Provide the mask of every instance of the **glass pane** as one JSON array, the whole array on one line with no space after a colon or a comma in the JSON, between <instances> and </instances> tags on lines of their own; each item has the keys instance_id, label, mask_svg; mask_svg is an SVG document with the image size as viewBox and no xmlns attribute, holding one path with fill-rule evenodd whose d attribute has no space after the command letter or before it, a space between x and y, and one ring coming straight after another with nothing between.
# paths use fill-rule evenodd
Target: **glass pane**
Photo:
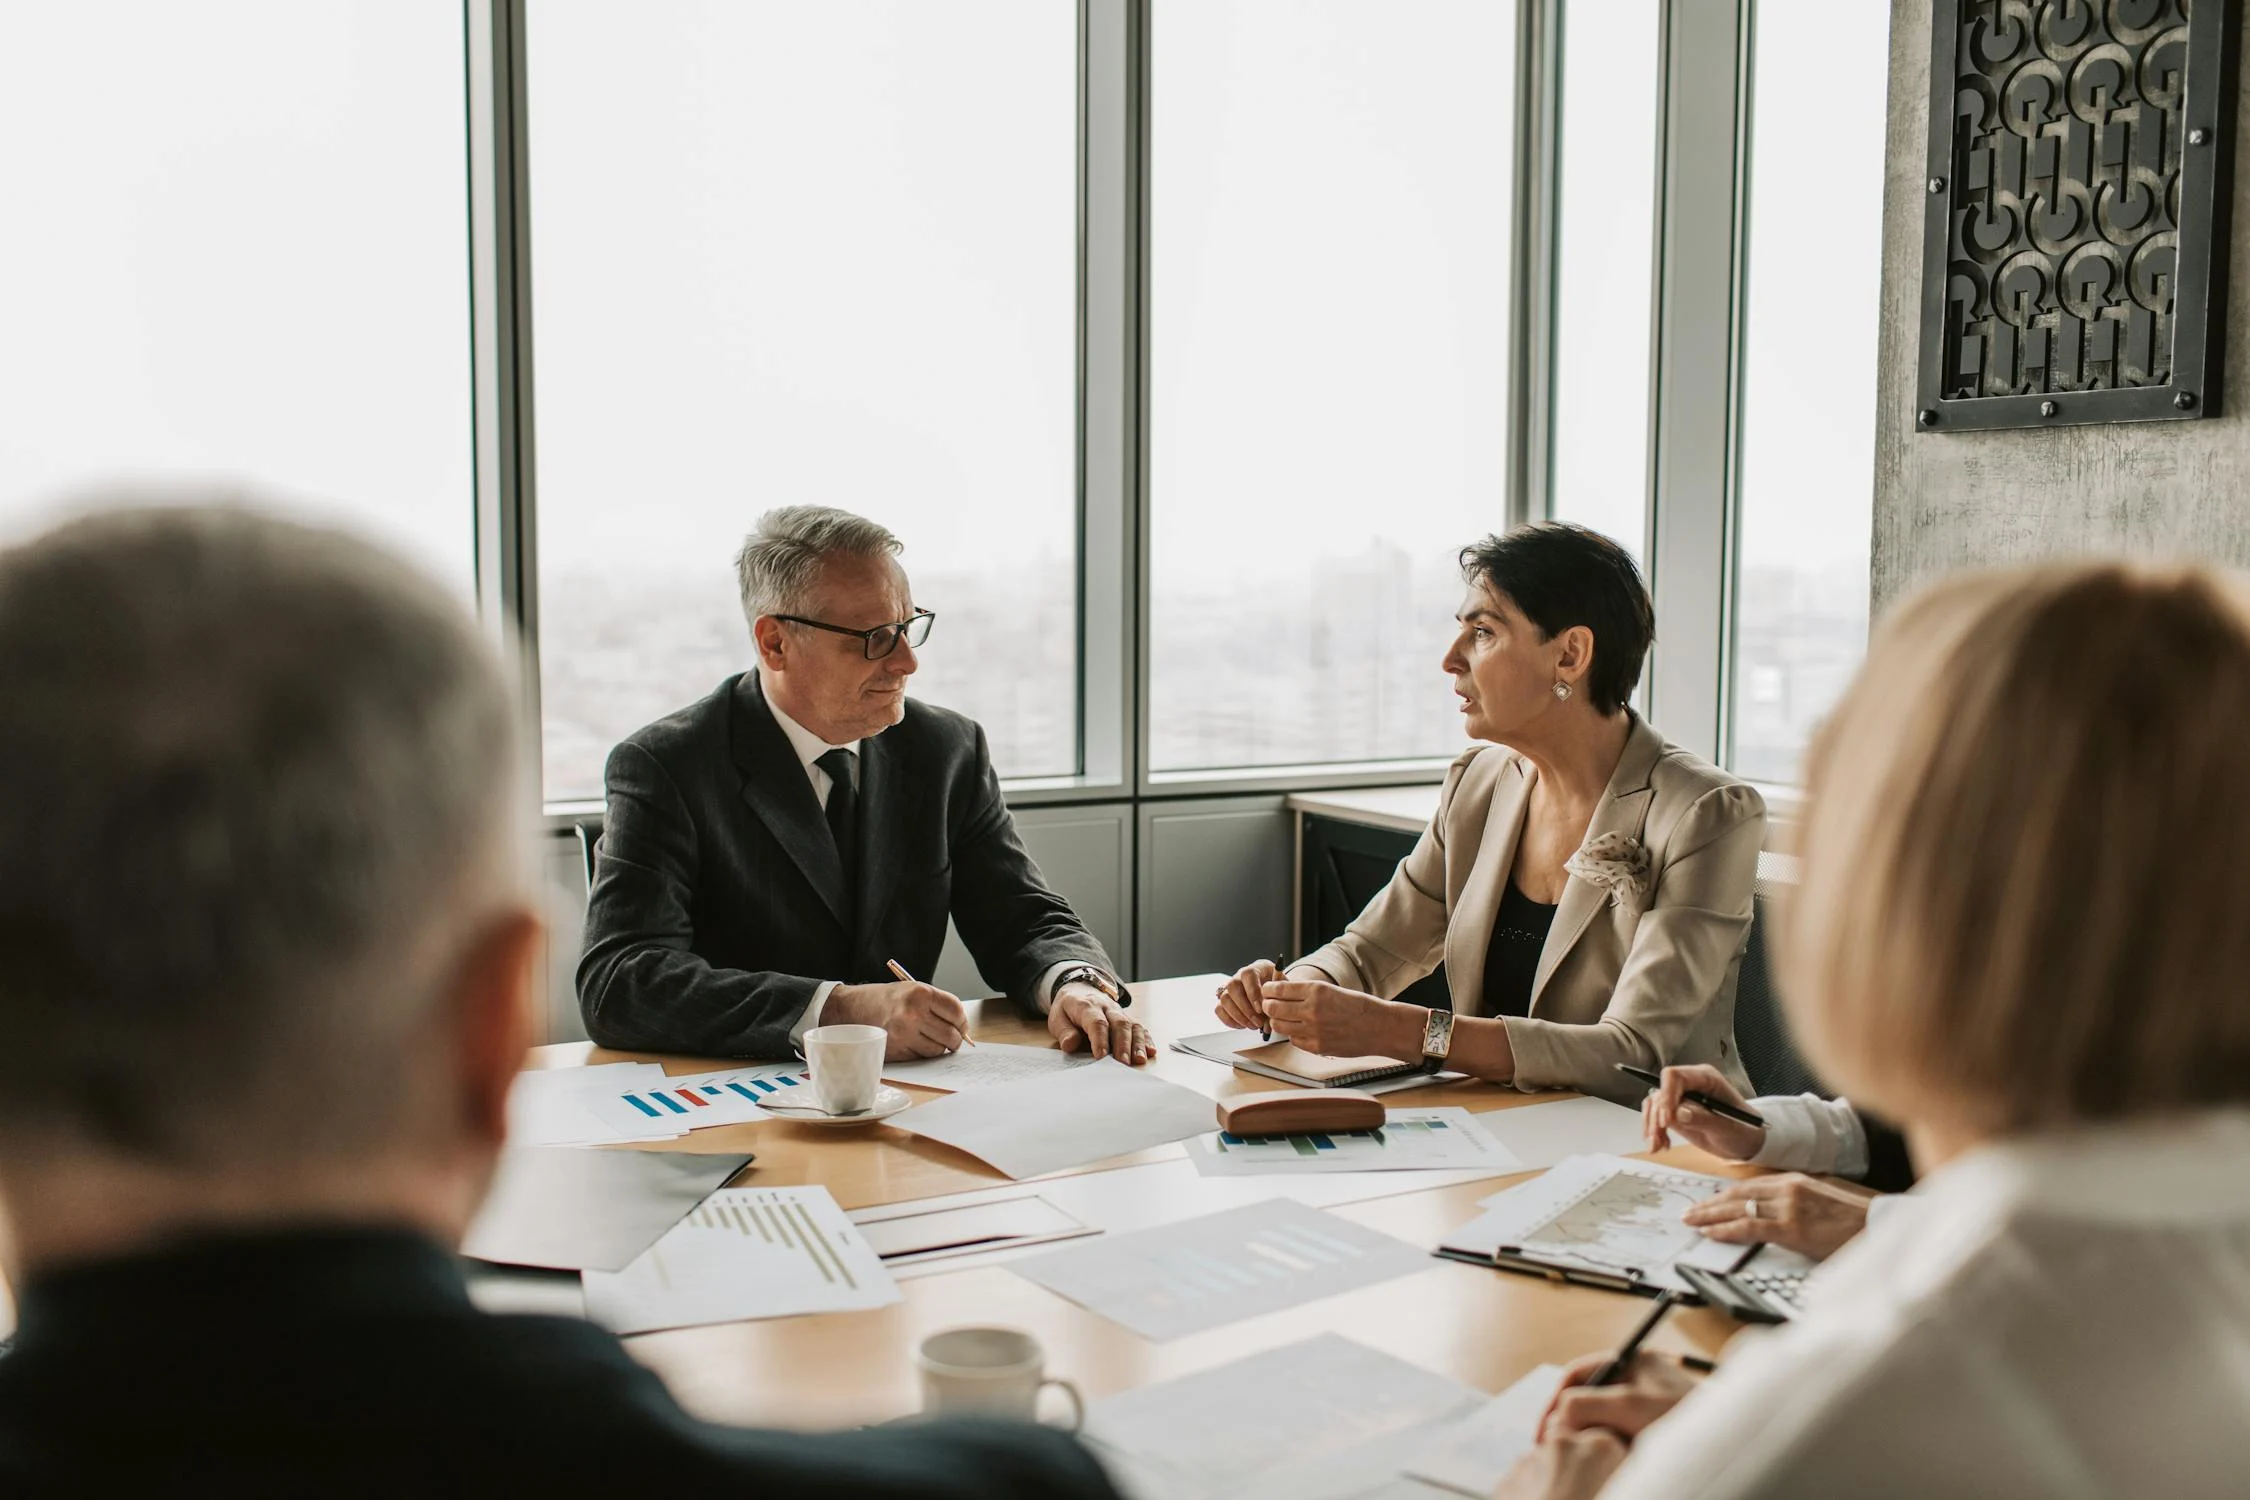
<instances>
[{"instance_id":1,"label":"glass pane","mask_svg":"<svg viewBox=\"0 0 2250 1500\"><path fill-rule=\"evenodd\" d=\"M1151 741L1156 771L1448 755L1463 743L1455 703L1438 668L1462 590L1454 553L1505 522L1513 140L1514 7L1483 0L1160 0L1152 14Z\"/></svg>"},{"instance_id":2,"label":"glass pane","mask_svg":"<svg viewBox=\"0 0 2250 1500\"><path fill-rule=\"evenodd\" d=\"M916 601L940 617L912 691L981 720L1002 775L1072 774L1077 769L1076 212L1076 7L1053 0L812 0L533 0L528 17L534 216L541 632L546 788L550 800L598 795L607 748L630 731L705 694L753 661L730 560L758 513L785 503L835 504L882 522L903 538Z\"/></svg>"},{"instance_id":3,"label":"glass pane","mask_svg":"<svg viewBox=\"0 0 2250 1500\"><path fill-rule=\"evenodd\" d=\"M105 480L221 479L251 485L290 508L350 523L393 542L469 593L475 588L463 28L457 0L112 0L100 5L11 5L0 11L0 196L9 226L0 253L0 528L31 527L62 497Z\"/></svg>"},{"instance_id":4,"label":"glass pane","mask_svg":"<svg viewBox=\"0 0 2250 1500\"><path fill-rule=\"evenodd\" d=\"M1740 558L1733 681L1732 768L1756 780L1791 781L1811 727L1828 711L1861 658L1867 633L1889 8L1860 5L1760 5L1755 36L1740 496Z\"/></svg>"},{"instance_id":5,"label":"glass pane","mask_svg":"<svg viewBox=\"0 0 2250 1500\"><path fill-rule=\"evenodd\" d=\"M1550 514L1611 535L1646 565L1649 415L1660 102L1661 0L1564 0L1560 105Z\"/></svg>"}]
</instances>

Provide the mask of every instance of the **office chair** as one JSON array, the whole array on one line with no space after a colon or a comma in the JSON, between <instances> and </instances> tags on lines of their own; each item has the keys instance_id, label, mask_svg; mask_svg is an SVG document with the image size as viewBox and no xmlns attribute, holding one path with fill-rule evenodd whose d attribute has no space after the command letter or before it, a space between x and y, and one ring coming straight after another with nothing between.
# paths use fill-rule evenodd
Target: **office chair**
<instances>
[{"instance_id":1,"label":"office chair","mask_svg":"<svg viewBox=\"0 0 2250 1500\"><path fill-rule=\"evenodd\" d=\"M1734 1019L1736 1046L1755 1095L1814 1093L1831 1096L1798 1054L1791 1038L1772 979L1766 946L1773 900L1796 883L1796 861L1787 855L1760 855L1753 918L1739 972Z\"/></svg>"},{"instance_id":2,"label":"office chair","mask_svg":"<svg viewBox=\"0 0 2250 1500\"><path fill-rule=\"evenodd\" d=\"M598 817L574 820L574 828L582 853L586 883L590 893L595 878L597 855L602 833L602 822Z\"/></svg>"}]
</instances>

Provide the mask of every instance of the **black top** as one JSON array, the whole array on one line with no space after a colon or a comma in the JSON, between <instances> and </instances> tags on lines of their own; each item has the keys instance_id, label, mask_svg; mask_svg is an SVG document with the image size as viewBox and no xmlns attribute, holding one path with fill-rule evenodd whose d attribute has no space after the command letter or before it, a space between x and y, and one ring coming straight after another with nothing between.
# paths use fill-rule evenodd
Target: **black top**
<instances>
[{"instance_id":1,"label":"black top","mask_svg":"<svg viewBox=\"0 0 2250 1500\"><path fill-rule=\"evenodd\" d=\"M1538 903L1524 895L1511 877L1503 896L1486 956L1482 993L1483 1013L1488 1016L1527 1016L1538 965L1557 906Z\"/></svg>"},{"instance_id":2,"label":"black top","mask_svg":"<svg viewBox=\"0 0 2250 1500\"><path fill-rule=\"evenodd\" d=\"M1068 904L1045 883L1016 833L979 726L961 715L908 698L901 723L860 742L855 805L830 809L853 816L856 858L845 861L801 761L766 701L755 672L726 680L711 696L632 734L612 751L606 767L607 810L576 983L587 1034L600 1045L628 1050L783 1059L792 1056L790 1032L823 981L891 984L890 958L926 978L938 964L949 916L984 978L1033 1013L1037 981L1052 965L1081 962L1115 977L1117 969Z\"/></svg>"},{"instance_id":3,"label":"black top","mask_svg":"<svg viewBox=\"0 0 2250 1500\"><path fill-rule=\"evenodd\" d=\"M200 1493L238 1499L269 1496L776 1496L895 1500L911 1497L1116 1500L1107 1479L1077 1442L1048 1429L989 1423L947 1423L814 1435L738 1429L692 1419L611 1334L574 1319L489 1316L472 1307L453 1261L434 1245L406 1232L334 1229L203 1240L151 1254L39 1275L23 1286L16 1348L0 1361L0 1496L16 1497Z\"/></svg>"}]
</instances>

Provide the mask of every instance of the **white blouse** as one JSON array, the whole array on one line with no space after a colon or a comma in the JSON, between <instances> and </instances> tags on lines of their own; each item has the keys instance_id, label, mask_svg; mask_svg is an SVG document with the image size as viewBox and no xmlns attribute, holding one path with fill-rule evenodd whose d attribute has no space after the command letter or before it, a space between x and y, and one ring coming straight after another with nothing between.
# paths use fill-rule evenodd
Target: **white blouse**
<instances>
[{"instance_id":1,"label":"white blouse","mask_svg":"<svg viewBox=\"0 0 2250 1500\"><path fill-rule=\"evenodd\" d=\"M1719 1497L1962 1497L1971 1500L2250 1496L2250 1110L2218 1110L2147 1123L2091 1128L1978 1149L1929 1176L1827 1264L1810 1284L1806 1316L1777 1330L1738 1337L1716 1376L1642 1437L1603 1493L1605 1500L1715 1500Z\"/></svg>"}]
</instances>

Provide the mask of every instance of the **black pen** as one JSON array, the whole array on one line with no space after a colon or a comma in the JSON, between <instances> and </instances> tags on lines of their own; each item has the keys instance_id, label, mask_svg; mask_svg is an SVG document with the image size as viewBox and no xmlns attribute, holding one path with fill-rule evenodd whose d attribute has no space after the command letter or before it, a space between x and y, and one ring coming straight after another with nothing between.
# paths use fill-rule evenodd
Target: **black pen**
<instances>
[{"instance_id":1,"label":"black pen","mask_svg":"<svg viewBox=\"0 0 2250 1500\"><path fill-rule=\"evenodd\" d=\"M1701 1091L1685 1090L1682 1097L1725 1118L1750 1126L1763 1128L1766 1123L1762 1117L1752 1111L1725 1103ZM1620 1072L1655 1087L1661 1087L1662 1079L1660 1075L1629 1064L1619 1063L1614 1066Z\"/></svg>"},{"instance_id":2,"label":"black pen","mask_svg":"<svg viewBox=\"0 0 2250 1500\"><path fill-rule=\"evenodd\" d=\"M1657 1299L1655 1304L1612 1359L1587 1381L1589 1386L1603 1386L1617 1383L1628 1372L1641 1344L1673 1307L1687 1298L1677 1290L1667 1290Z\"/></svg>"}]
</instances>

